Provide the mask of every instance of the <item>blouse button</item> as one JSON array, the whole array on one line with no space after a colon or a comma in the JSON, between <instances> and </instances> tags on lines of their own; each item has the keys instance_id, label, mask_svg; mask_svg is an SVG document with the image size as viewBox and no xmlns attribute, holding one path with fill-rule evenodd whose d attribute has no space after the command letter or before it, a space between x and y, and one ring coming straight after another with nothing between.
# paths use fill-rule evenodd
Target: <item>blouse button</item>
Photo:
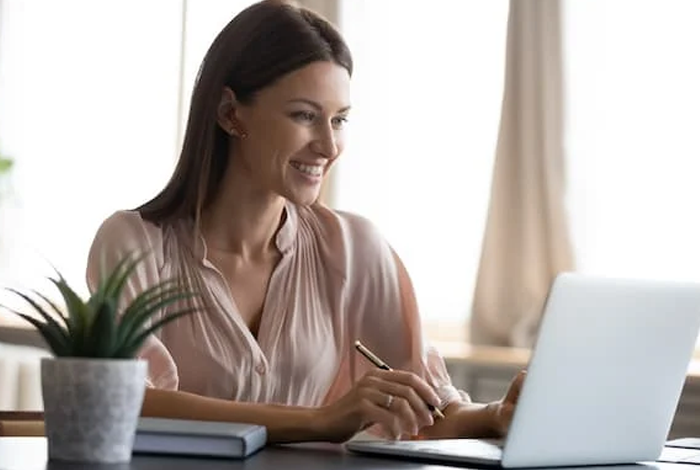
<instances>
[{"instance_id":1,"label":"blouse button","mask_svg":"<svg viewBox=\"0 0 700 470\"><path fill-rule=\"evenodd\" d=\"M255 368L256 372L261 375L264 375L266 371L265 365L263 363L259 363Z\"/></svg>"}]
</instances>

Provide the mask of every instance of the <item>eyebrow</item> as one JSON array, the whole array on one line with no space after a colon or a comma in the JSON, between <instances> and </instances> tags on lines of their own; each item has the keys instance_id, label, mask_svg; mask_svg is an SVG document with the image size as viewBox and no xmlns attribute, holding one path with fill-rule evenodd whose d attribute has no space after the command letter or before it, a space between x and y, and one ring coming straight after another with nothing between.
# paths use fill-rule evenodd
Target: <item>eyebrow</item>
<instances>
[{"instance_id":1,"label":"eyebrow","mask_svg":"<svg viewBox=\"0 0 700 470\"><path fill-rule=\"evenodd\" d=\"M302 103L306 104L315 108L319 111L322 111L322 106L318 103L312 100L304 98L295 98L297 99L292 99L287 102L290 103ZM344 113L350 110L351 106L348 105L344 107L337 111L337 113Z\"/></svg>"}]
</instances>

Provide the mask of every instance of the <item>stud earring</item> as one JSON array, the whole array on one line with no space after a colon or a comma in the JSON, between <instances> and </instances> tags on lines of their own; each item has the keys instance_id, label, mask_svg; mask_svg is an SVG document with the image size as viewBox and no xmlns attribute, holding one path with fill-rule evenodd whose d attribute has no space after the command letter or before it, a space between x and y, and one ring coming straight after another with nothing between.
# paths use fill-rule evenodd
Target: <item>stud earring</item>
<instances>
[{"instance_id":1,"label":"stud earring","mask_svg":"<svg viewBox=\"0 0 700 470\"><path fill-rule=\"evenodd\" d=\"M236 135L240 138L243 139L247 138L248 134L243 130L241 129L239 124L238 123L234 123L231 127L229 133L232 135Z\"/></svg>"}]
</instances>

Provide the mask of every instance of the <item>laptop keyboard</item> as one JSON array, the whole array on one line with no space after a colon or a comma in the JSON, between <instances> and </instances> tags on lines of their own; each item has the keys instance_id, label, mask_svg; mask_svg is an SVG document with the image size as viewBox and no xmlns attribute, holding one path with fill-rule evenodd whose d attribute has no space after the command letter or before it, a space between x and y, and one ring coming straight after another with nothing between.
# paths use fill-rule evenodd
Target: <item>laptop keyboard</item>
<instances>
[{"instance_id":1,"label":"laptop keyboard","mask_svg":"<svg viewBox=\"0 0 700 470\"><path fill-rule=\"evenodd\" d=\"M411 442L410 449L432 454L448 454L458 456L475 456L490 460L499 460L502 455L503 442L495 440L477 440L449 439L447 440L433 440L417 441Z\"/></svg>"}]
</instances>

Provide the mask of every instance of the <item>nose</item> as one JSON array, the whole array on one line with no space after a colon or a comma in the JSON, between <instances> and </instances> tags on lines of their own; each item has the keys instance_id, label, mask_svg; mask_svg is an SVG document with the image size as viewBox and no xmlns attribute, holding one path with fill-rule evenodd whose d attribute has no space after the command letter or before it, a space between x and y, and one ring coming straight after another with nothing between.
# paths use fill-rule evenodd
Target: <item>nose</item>
<instances>
[{"instance_id":1,"label":"nose","mask_svg":"<svg viewBox=\"0 0 700 470\"><path fill-rule=\"evenodd\" d=\"M330 160L334 159L338 155L339 149L337 140L334 129L329 126L324 126L324 128L318 130L318 132L313 141L311 147L314 152Z\"/></svg>"}]
</instances>

